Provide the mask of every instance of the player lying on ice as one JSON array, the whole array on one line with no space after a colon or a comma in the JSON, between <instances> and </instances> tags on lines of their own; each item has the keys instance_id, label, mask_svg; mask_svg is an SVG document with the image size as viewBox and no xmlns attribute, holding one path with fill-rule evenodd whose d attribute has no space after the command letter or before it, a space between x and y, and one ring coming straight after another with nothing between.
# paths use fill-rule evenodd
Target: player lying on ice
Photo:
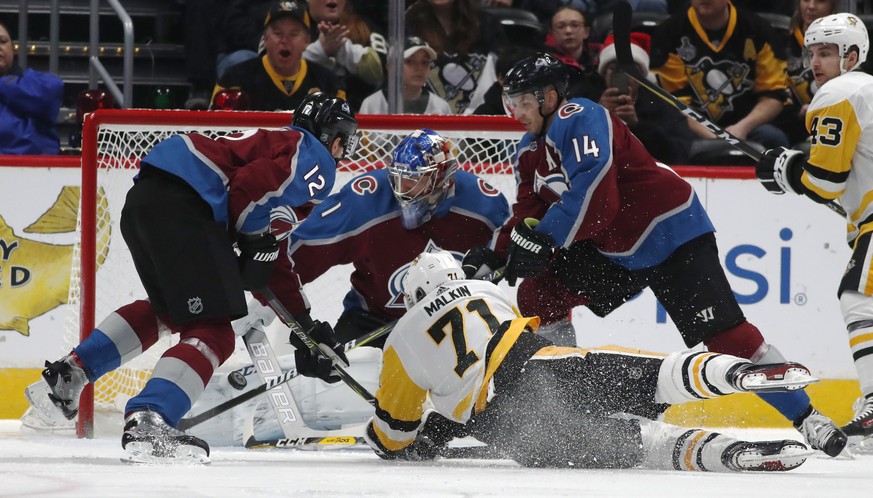
<instances>
[{"instance_id":1,"label":"player lying on ice","mask_svg":"<svg viewBox=\"0 0 873 498\"><path fill-rule=\"evenodd\" d=\"M378 455L386 459L427 460L435 458L451 436L470 435L492 447L497 456L510 458L525 466L589 468L643 468L706 471L783 471L798 467L810 453L805 444L792 440L748 442L700 429L681 428L653 421L669 405L745 391L765 392L798 389L814 381L805 367L795 363L758 365L734 356L705 352L678 352L665 356L556 346L535 334L539 318L521 316L506 295L494 283L466 279L457 261L448 252L424 253L415 260L403 284L407 310L386 341L375 412L364 436ZM435 412L422 424L428 397Z\"/></svg>"}]
</instances>

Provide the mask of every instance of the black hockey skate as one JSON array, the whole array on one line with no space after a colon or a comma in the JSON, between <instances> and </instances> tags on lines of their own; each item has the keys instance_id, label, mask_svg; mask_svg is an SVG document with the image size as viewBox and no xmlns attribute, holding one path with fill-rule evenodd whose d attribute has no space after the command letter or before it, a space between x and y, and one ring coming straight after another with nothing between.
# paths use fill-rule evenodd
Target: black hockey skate
<instances>
[{"instance_id":1,"label":"black hockey skate","mask_svg":"<svg viewBox=\"0 0 873 498\"><path fill-rule=\"evenodd\" d=\"M124 450L121 458L122 462L129 463L159 464L164 463L192 463L209 464L209 445L201 439L184 433L169 426L159 414L152 411L145 410L133 412L126 418L124 432L122 436L122 446Z\"/></svg>"},{"instance_id":2,"label":"black hockey skate","mask_svg":"<svg viewBox=\"0 0 873 498\"><path fill-rule=\"evenodd\" d=\"M794 421L794 427L804 436L807 443L811 448L823 451L827 456L835 457L841 453L848 443L847 437L829 418L810 406L806 414L799 419Z\"/></svg>"},{"instance_id":3,"label":"black hockey skate","mask_svg":"<svg viewBox=\"0 0 873 498\"><path fill-rule=\"evenodd\" d=\"M728 376L733 385L739 390L759 393L764 392L784 392L803 388L820 380L810 375L809 369L798 363L754 364L745 363L740 365L732 372Z\"/></svg>"},{"instance_id":4,"label":"black hockey skate","mask_svg":"<svg viewBox=\"0 0 873 498\"><path fill-rule=\"evenodd\" d=\"M47 420L60 419L56 414L51 412L50 404L43 402L42 397L47 395L53 405L58 408L65 419L70 420L76 417L79 407L79 398L81 393L88 381L76 355L72 353L61 359L52 363L45 361L45 368L42 372L43 382L34 383L25 390L25 394L32 406L41 411Z\"/></svg>"},{"instance_id":5,"label":"black hockey skate","mask_svg":"<svg viewBox=\"0 0 873 498\"><path fill-rule=\"evenodd\" d=\"M753 442L739 441L728 446L722 454L722 462L728 469L739 472L752 471L788 471L800 466L807 458L813 454L803 443L792 440L784 440L780 441L771 441Z\"/></svg>"}]
</instances>

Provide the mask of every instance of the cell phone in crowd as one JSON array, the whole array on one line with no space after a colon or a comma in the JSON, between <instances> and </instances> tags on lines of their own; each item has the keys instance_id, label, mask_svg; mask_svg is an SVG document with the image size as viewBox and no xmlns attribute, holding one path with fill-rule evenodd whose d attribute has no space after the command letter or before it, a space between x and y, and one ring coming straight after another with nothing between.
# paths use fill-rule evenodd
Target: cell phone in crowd
<instances>
[{"instance_id":1,"label":"cell phone in crowd","mask_svg":"<svg viewBox=\"0 0 873 498\"><path fill-rule=\"evenodd\" d=\"M625 95L629 95L629 77L626 72L620 69L616 68L612 73L611 78L611 87L617 88L620 94Z\"/></svg>"}]
</instances>

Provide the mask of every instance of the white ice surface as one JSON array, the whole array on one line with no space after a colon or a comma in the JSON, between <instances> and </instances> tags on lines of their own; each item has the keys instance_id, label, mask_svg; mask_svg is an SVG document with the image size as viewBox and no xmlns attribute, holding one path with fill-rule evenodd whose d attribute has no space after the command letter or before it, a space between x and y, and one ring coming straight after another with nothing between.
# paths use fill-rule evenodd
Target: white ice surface
<instances>
[{"instance_id":1,"label":"white ice surface","mask_svg":"<svg viewBox=\"0 0 873 498\"><path fill-rule=\"evenodd\" d=\"M819 454L794 471L783 473L757 473L725 474L634 470L630 471L524 469L509 461L485 460L443 460L431 463L384 462L365 448L326 451L272 450L248 450L241 448L213 448L211 465L136 466L119 462L120 442L114 439L81 440L56 436L47 437L19 433L17 421L0 421L0 497L116 497L284 497L291 496L454 497L487 496L499 497L562 496L591 497L664 497L791 498L864 497L873 494L873 457L831 459ZM789 430L722 430L727 433L753 440L793 438L798 434Z\"/></svg>"}]
</instances>

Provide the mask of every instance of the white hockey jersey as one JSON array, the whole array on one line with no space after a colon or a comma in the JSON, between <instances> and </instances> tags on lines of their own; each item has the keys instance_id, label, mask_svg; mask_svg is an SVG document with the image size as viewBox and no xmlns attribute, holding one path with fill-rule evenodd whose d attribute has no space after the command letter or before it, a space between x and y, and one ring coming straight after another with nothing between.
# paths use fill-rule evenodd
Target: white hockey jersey
<instances>
[{"instance_id":1,"label":"white hockey jersey","mask_svg":"<svg viewBox=\"0 0 873 498\"><path fill-rule=\"evenodd\" d=\"M832 200L838 198L848 215L848 239L850 243L863 232L873 230L873 157L873 76L857 71L852 71L829 81L819 89L810 103L806 117L806 125L811 135L811 147L809 164L802 177L803 184L815 194L822 198Z\"/></svg>"},{"instance_id":2,"label":"white hockey jersey","mask_svg":"<svg viewBox=\"0 0 873 498\"><path fill-rule=\"evenodd\" d=\"M400 450L416 438L428 393L437 412L461 424L468 421L474 409L476 414L485 408L489 382L512 346L526 327L536 330L539 318L523 318L507 296L493 283L475 280L450 281L429 294L401 318L386 342L379 388L376 394L377 407L372 426L381 443L389 450ZM492 338L503 325L502 334L491 344Z\"/></svg>"}]
</instances>

